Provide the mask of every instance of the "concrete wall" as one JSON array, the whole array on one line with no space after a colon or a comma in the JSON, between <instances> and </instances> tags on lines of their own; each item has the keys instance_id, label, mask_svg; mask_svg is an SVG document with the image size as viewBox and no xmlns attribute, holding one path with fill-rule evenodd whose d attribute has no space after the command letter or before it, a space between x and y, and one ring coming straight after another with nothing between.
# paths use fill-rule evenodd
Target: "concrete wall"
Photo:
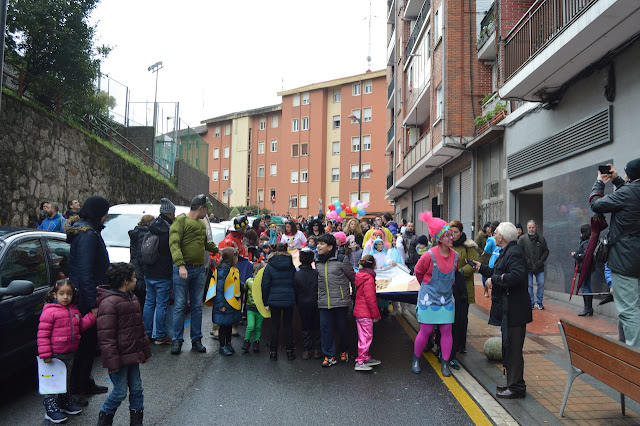
<instances>
[{"instance_id":1,"label":"concrete wall","mask_svg":"<svg viewBox=\"0 0 640 426\"><path fill-rule=\"evenodd\" d=\"M123 135L131 142L151 157L152 154L153 126L135 126L133 127L127 127L123 129Z\"/></svg>"}]
</instances>

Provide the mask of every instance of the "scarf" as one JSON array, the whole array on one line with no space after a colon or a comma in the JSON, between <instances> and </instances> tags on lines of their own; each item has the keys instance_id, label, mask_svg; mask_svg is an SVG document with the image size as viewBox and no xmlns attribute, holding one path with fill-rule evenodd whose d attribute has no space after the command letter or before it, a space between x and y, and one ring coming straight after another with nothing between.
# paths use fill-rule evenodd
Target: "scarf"
<instances>
[{"instance_id":1,"label":"scarf","mask_svg":"<svg viewBox=\"0 0 640 426\"><path fill-rule=\"evenodd\" d=\"M467 239L466 235L463 231L459 239L454 241L453 244L453 246L462 246L463 244Z\"/></svg>"}]
</instances>

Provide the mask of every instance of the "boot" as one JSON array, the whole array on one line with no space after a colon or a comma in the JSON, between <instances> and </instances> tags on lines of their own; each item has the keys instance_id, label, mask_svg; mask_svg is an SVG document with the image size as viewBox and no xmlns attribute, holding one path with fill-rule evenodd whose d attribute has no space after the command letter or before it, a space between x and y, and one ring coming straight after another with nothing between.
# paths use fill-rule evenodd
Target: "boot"
<instances>
[{"instance_id":1,"label":"boot","mask_svg":"<svg viewBox=\"0 0 640 426\"><path fill-rule=\"evenodd\" d=\"M64 393L66 394L61 394L57 396L57 401L60 411L67 414L76 415L82 413L82 408L74 403L72 398L69 393Z\"/></svg>"},{"instance_id":2,"label":"boot","mask_svg":"<svg viewBox=\"0 0 640 426\"><path fill-rule=\"evenodd\" d=\"M584 310L577 315L582 316L588 316L586 315L592 316L594 312L592 306L593 296L586 295L588 296L583 296L584 308Z\"/></svg>"},{"instance_id":3,"label":"boot","mask_svg":"<svg viewBox=\"0 0 640 426\"><path fill-rule=\"evenodd\" d=\"M43 404L45 407L46 412L44 418L49 421L56 424L61 423L67 420L67 416L63 413L61 411L58 405L55 397L48 397L44 399Z\"/></svg>"},{"instance_id":4,"label":"boot","mask_svg":"<svg viewBox=\"0 0 640 426\"><path fill-rule=\"evenodd\" d=\"M420 374L421 372L421 370L419 362L420 358L416 356L415 357L415 353L412 358L411 369L414 374Z\"/></svg>"},{"instance_id":5,"label":"boot","mask_svg":"<svg viewBox=\"0 0 640 426\"><path fill-rule=\"evenodd\" d=\"M452 374L449 367L449 361L443 359L441 362L441 367L442 375L445 377L450 377Z\"/></svg>"},{"instance_id":6,"label":"boot","mask_svg":"<svg viewBox=\"0 0 640 426\"><path fill-rule=\"evenodd\" d=\"M142 426L143 424L143 409L135 410L130 409L130 426Z\"/></svg>"},{"instance_id":7,"label":"boot","mask_svg":"<svg viewBox=\"0 0 640 426\"><path fill-rule=\"evenodd\" d=\"M105 426L112 425L113 423L114 414L108 414L104 411L100 411L97 425L100 426Z\"/></svg>"},{"instance_id":8,"label":"boot","mask_svg":"<svg viewBox=\"0 0 640 426\"><path fill-rule=\"evenodd\" d=\"M243 352L243 354L248 354L249 352L250 346L250 342L249 340L245 340L242 345L241 349Z\"/></svg>"},{"instance_id":9,"label":"boot","mask_svg":"<svg viewBox=\"0 0 640 426\"><path fill-rule=\"evenodd\" d=\"M258 341L254 341L253 346L253 352L255 353L259 353L260 351L260 342Z\"/></svg>"},{"instance_id":10,"label":"boot","mask_svg":"<svg viewBox=\"0 0 640 426\"><path fill-rule=\"evenodd\" d=\"M277 352L273 351L271 351L269 355L269 359L272 361L277 361Z\"/></svg>"},{"instance_id":11,"label":"boot","mask_svg":"<svg viewBox=\"0 0 640 426\"><path fill-rule=\"evenodd\" d=\"M287 350L286 352L287 358L290 362L291 361L295 360L296 357L295 352L294 350Z\"/></svg>"}]
</instances>

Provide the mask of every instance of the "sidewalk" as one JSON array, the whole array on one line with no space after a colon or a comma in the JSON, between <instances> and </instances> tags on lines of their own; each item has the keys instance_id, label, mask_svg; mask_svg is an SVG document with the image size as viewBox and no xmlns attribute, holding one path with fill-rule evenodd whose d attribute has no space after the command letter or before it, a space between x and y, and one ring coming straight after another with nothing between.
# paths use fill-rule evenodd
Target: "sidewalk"
<instances>
[{"instance_id":1,"label":"sidewalk","mask_svg":"<svg viewBox=\"0 0 640 426\"><path fill-rule=\"evenodd\" d=\"M527 397L523 399L506 400L495 398L508 413L522 425L538 424L597 425L607 424L640 425L640 405L626 397L626 417L621 414L619 393L585 374L574 380L563 418L558 416L567 380L566 361L562 339L557 325L559 318L565 318L592 330L617 338L618 334L616 321L600 315L578 317L578 308L549 299L544 301L545 310L533 310L533 323L527 324L527 334L524 345L525 379L527 386ZM484 344L488 338L501 336L499 328L487 324L491 300L483 296L482 285L476 285L476 304L470 306L467 346L468 353L458 355L459 361L479 383L494 396L497 384L505 381L502 375L502 363L488 362L483 352Z\"/></svg>"}]
</instances>

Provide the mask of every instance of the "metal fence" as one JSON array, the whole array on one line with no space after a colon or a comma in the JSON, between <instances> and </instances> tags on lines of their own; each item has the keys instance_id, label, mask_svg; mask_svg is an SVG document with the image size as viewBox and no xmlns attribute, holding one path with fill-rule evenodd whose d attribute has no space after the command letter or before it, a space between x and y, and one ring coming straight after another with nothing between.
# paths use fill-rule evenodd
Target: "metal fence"
<instances>
[{"instance_id":1,"label":"metal fence","mask_svg":"<svg viewBox=\"0 0 640 426\"><path fill-rule=\"evenodd\" d=\"M208 165L209 147L207 142L203 140L196 131L181 120L179 120L180 126L176 129L160 135L155 138L155 149L156 157L161 164L169 170L173 172L176 159L180 159L204 173L208 175Z\"/></svg>"}]
</instances>

